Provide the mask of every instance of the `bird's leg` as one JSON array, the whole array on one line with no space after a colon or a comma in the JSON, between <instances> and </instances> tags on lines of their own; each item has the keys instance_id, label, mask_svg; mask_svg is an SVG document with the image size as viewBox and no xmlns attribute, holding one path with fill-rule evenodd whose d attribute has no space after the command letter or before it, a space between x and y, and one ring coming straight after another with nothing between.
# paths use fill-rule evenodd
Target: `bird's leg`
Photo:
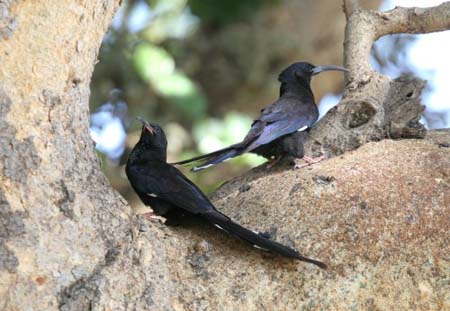
<instances>
[{"instance_id":1,"label":"bird's leg","mask_svg":"<svg viewBox=\"0 0 450 311\"><path fill-rule=\"evenodd\" d=\"M273 156L268 160L267 165L267 169L271 169L281 160L282 156L278 156L278 157Z\"/></svg>"},{"instance_id":2,"label":"bird's leg","mask_svg":"<svg viewBox=\"0 0 450 311\"><path fill-rule=\"evenodd\" d=\"M155 214L151 211L152 212L148 212L141 214L142 217L149 221L154 221L155 219Z\"/></svg>"},{"instance_id":3,"label":"bird's leg","mask_svg":"<svg viewBox=\"0 0 450 311\"><path fill-rule=\"evenodd\" d=\"M142 213L141 216L148 221L153 222L161 222L161 217L157 215L152 211L150 211L148 212Z\"/></svg>"},{"instance_id":4,"label":"bird's leg","mask_svg":"<svg viewBox=\"0 0 450 311\"><path fill-rule=\"evenodd\" d=\"M311 165L315 163L317 163L327 158L323 154L322 156L315 158L307 156L304 156L304 157L300 159L296 159L295 162L294 168L297 169ZM299 161L303 161L301 162L299 164Z\"/></svg>"}]
</instances>

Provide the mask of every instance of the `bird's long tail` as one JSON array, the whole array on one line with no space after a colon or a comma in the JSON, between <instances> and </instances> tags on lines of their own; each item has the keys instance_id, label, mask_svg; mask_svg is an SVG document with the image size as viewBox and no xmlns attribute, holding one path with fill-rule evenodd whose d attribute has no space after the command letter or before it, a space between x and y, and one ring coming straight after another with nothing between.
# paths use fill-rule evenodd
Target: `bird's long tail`
<instances>
[{"instance_id":1,"label":"bird's long tail","mask_svg":"<svg viewBox=\"0 0 450 311\"><path fill-rule=\"evenodd\" d=\"M240 148L236 145L232 145L232 146L222 149L203 155L171 164L177 165L181 165L186 164L197 161L202 161L202 163L190 169L195 172L202 170L209 167L220 163L226 160L237 156L242 153L242 148Z\"/></svg>"},{"instance_id":2,"label":"bird's long tail","mask_svg":"<svg viewBox=\"0 0 450 311\"><path fill-rule=\"evenodd\" d=\"M234 235L243 240L258 248L276 253L288 258L296 259L302 261L314 264L325 270L327 266L322 262L305 257L301 255L293 249L271 240L263 236L259 233L256 233L239 225L226 216L216 211L212 212L209 212L203 215L207 220L216 226L230 234Z\"/></svg>"}]
</instances>

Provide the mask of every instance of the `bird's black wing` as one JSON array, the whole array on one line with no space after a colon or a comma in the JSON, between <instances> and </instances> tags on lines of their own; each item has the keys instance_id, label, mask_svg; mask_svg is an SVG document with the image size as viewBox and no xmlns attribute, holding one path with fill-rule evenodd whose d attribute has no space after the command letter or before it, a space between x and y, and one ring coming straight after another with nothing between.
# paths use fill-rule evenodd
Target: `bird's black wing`
<instances>
[{"instance_id":1,"label":"bird's black wing","mask_svg":"<svg viewBox=\"0 0 450 311\"><path fill-rule=\"evenodd\" d=\"M191 171L198 171L240 155L246 152L250 152L258 147L269 143L283 136L299 130L304 130L311 126L317 119L318 115L316 106L313 98L303 98L292 96L283 96L271 105L263 109L259 118L253 122L249 131L243 141L220 150L182 161L172 164L186 164L195 161L201 161L202 163L194 167Z\"/></svg>"},{"instance_id":2,"label":"bird's black wing","mask_svg":"<svg viewBox=\"0 0 450 311\"><path fill-rule=\"evenodd\" d=\"M135 182L133 186L138 192L145 193L151 197L160 199L186 211L190 213L199 215L221 229L257 247L280 254L286 257L308 262L312 263L322 268L327 268L324 263L303 256L293 249L271 240L258 233L245 228L234 222L228 217L216 210L210 201L201 191L198 187L189 180L176 168L168 164L160 162L152 162L141 165L136 165L128 169L128 173ZM139 179L134 179L136 174Z\"/></svg>"},{"instance_id":3,"label":"bird's black wing","mask_svg":"<svg viewBox=\"0 0 450 311\"><path fill-rule=\"evenodd\" d=\"M311 126L317 119L317 109L313 101L309 102L303 102L296 98L284 98L282 97L273 104L262 110L260 118L254 121L250 130L244 141L248 141L245 151L246 152L250 151L262 145L267 144L280 137L294 132L300 130L304 130Z\"/></svg>"},{"instance_id":4,"label":"bird's black wing","mask_svg":"<svg viewBox=\"0 0 450 311\"><path fill-rule=\"evenodd\" d=\"M198 188L177 169L169 164L158 161L152 162L133 166L128 172L136 181L133 186L140 192L152 197L161 199L192 214L200 214L216 209L208 199Z\"/></svg>"}]
</instances>

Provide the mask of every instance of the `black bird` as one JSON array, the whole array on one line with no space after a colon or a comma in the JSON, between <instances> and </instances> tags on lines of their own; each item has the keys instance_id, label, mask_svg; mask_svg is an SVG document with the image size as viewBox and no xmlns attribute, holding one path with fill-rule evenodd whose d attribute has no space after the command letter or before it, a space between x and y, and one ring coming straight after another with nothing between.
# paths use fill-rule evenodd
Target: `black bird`
<instances>
[{"instance_id":1,"label":"black bird","mask_svg":"<svg viewBox=\"0 0 450 311\"><path fill-rule=\"evenodd\" d=\"M126 166L126 174L133 188L145 205L151 206L155 214L165 217L167 225L179 224L184 217L201 218L221 229L259 248L276 253L286 257L312 263L322 268L327 268L324 263L301 256L297 251L267 238L264 234L251 231L233 222L230 218L219 212L197 186L189 180L176 168L166 162L166 155L167 141L163 130L156 124L151 124L144 120L140 119L143 124L140 139L130 153Z\"/></svg>"},{"instance_id":2,"label":"black bird","mask_svg":"<svg viewBox=\"0 0 450 311\"><path fill-rule=\"evenodd\" d=\"M269 159L278 160L285 156L300 158L304 157L303 145L304 133L296 134L310 128L318 119L318 111L310 85L312 76L328 70L349 71L344 68L332 65L318 66L305 62L298 62L291 65L281 72L278 79L281 83L279 99L262 110L259 118L253 122L249 131L243 141L220 150L172 164L186 164L195 161L203 161L200 165L194 167L191 171L198 171L219 163L247 152L255 153ZM304 159L312 161L308 156Z\"/></svg>"}]
</instances>

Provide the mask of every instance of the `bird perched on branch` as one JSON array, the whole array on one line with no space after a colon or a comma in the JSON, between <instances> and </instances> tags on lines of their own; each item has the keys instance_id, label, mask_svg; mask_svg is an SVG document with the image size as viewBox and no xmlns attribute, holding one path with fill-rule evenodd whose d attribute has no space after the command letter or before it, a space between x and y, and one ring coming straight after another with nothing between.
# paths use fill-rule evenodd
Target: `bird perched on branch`
<instances>
[{"instance_id":1,"label":"bird perched on branch","mask_svg":"<svg viewBox=\"0 0 450 311\"><path fill-rule=\"evenodd\" d=\"M318 120L318 111L310 85L311 77L325 71L334 70L347 72L347 69L332 65L318 66L305 62L298 62L291 65L281 72L278 79L281 83L279 99L262 110L259 118L253 122L249 131L243 141L220 150L172 164L185 164L197 161L202 162L191 170L198 171L220 163L226 160L248 152L255 153L271 160L275 163L286 155L301 159L304 155L303 146L304 135L295 133L306 131ZM307 162L314 162L313 158L305 157Z\"/></svg>"},{"instance_id":2,"label":"bird perched on branch","mask_svg":"<svg viewBox=\"0 0 450 311\"><path fill-rule=\"evenodd\" d=\"M166 225L177 224L185 217L196 217L201 218L221 229L259 248L279 254L286 257L312 263L322 268L327 267L322 262L304 257L295 250L269 239L263 234L254 232L235 223L227 216L219 212L197 186L189 180L176 168L166 162L167 139L163 131L157 124L151 124L144 120L140 119L143 124L140 139L130 153L126 166L126 174L133 188L145 205L151 206L155 214L166 218Z\"/></svg>"}]
</instances>

